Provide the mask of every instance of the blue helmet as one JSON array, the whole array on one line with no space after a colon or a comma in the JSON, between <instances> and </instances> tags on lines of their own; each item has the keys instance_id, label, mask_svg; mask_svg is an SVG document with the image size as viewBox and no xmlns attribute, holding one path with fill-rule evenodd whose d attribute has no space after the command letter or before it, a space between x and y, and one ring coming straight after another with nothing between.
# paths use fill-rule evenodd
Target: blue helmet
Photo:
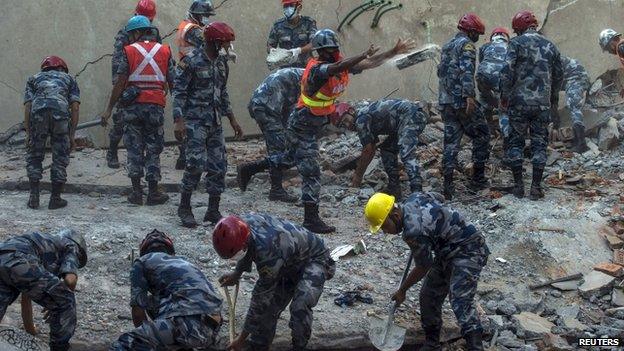
<instances>
[{"instance_id":1,"label":"blue helmet","mask_svg":"<svg viewBox=\"0 0 624 351\"><path fill-rule=\"evenodd\" d=\"M312 38L311 42L313 50L316 50L326 48L339 48L340 45L337 36L335 32L329 29L323 29L316 32Z\"/></svg>"},{"instance_id":2,"label":"blue helmet","mask_svg":"<svg viewBox=\"0 0 624 351\"><path fill-rule=\"evenodd\" d=\"M149 20L146 16L138 15L136 15L131 18L128 22L125 28L125 31L128 32L135 30L144 29L148 29L152 28L151 22Z\"/></svg>"}]
</instances>

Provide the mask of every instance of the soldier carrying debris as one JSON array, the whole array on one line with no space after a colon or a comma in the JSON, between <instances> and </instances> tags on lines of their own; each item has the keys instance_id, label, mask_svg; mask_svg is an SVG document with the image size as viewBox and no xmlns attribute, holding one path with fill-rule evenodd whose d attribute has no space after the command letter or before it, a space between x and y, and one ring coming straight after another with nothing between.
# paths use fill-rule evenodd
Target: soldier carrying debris
<instances>
[{"instance_id":1,"label":"soldier carrying debris","mask_svg":"<svg viewBox=\"0 0 624 351\"><path fill-rule=\"evenodd\" d=\"M312 309L318 302L326 280L332 279L335 272L335 264L323 240L304 228L292 223L269 215L257 214L248 214L241 217L231 216L225 218L218 223L213 232L213 246L221 258L238 261L234 272L223 276L218 281L224 286L230 286L238 283L243 272L250 272L254 262L260 276L254 287L247 316L241 334L228 346L228 350L241 351L246 343L250 350L259 351L268 350L275 334L277 321L282 311L290 304L290 326L292 337L292 350L304 351L310 337L313 318Z\"/></svg>"},{"instance_id":2,"label":"soldier carrying debris","mask_svg":"<svg viewBox=\"0 0 624 351\"><path fill-rule=\"evenodd\" d=\"M429 118L429 107L422 103L396 99L376 101L356 110L349 105L336 107L339 111L346 110L338 125L357 132L358 136L363 147L359 161L351 182L351 187L360 187L364 173L375 155L375 150L381 134L388 136L379 146L382 162L389 179L388 192L396 197L401 199L400 172L398 160L399 155L409 177L410 192L422 192L422 180L418 157L416 150L420 136Z\"/></svg>"},{"instance_id":3,"label":"soldier carrying debris","mask_svg":"<svg viewBox=\"0 0 624 351\"><path fill-rule=\"evenodd\" d=\"M34 233L13 237L0 244L0 322L4 316L7 308L22 293L22 317L26 331L32 334L38 333L33 323L31 299L47 310L47 314L44 318L50 326L50 338L49 345L51 351L66 351L70 349L69 342L74 333L76 325L76 304L74 293L78 278L77 272L79 268L83 268L87 262L87 248L84 236L71 229L65 229L54 235L38 233Z\"/></svg>"},{"instance_id":4,"label":"soldier carrying debris","mask_svg":"<svg viewBox=\"0 0 624 351\"><path fill-rule=\"evenodd\" d=\"M343 58L336 33L329 29L317 31L312 40L313 49L318 52L318 58L310 59L303 75L301 93L296 109L290 118L287 132L288 146L287 151L259 161L238 165L238 181L240 189L244 192L253 175L269 168L287 169L296 165L303 180L302 191L302 201L304 205L304 227L315 233L330 233L335 231L335 227L327 225L319 216L320 178L320 168L318 162L318 145L317 134L323 126L329 122L329 117L336 113L336 101L345 91L349 83L349 73L358 73L371 68L377 67L391 58L409 51L414 47L414 42L410 40L404 41L399 39L395 47L383 53L374 55L379 49L372 45L366 52L351 58Z\"/></svg>"},{"instance_id":5,"label":"soldier carrying debris","mask_svg":"<svg viewBox=\"0 0 624 351\"><path fill-rule=\"evenodd\" d=\"M46 140L50 139L52 154L51 180L52 186L48 209L58 209L67 206L67 201L60 197L67 179L66 169L69 163L69 155L74 146L75 133L79 118L80 92L78 85L74 78L68 74L68 67L64 60L56 56L48 56L41 62L41 72L30 77L26 84L24 95L24 110L25 114L24 125L27 137L27 163L26 168L30 186L30 195L27 206L32 209L40 208L40 183L43 171L42 163L45 156Z\"/></svg>"},{"instance_id":6,"label":"soldier carrying debris","mask_svg":"<svg viewBox=\"0 0 624 351\"><path fill-rule=\"evenodd\" d=\"M169 235L153 229L143 240L140 245L140 256L133 264L130 277L131 283L131 295L132 317L135 329L121 335L110 347L109 351L145 351L167 349L178 349L207 348L214 346L221 323L221 310L222 302L211 284L200 269L183 258L176 256L173 243ZM148 294L156 298L157 310L153 320L147 319L147 311L153 307Z\"/></svg>"},{"instance_id":7,"label":"soldier carrying debris","mask_svg":"<svg viewBox=\"0 0 624 351\"><path fill-rule=\"evenodd\" d=\"M120 108L117 108L112 117L113 122L112 127L109 133L109 147L106 156L108 168L116 169L120 167L118 156L118 146L124 135L124 130L123 115ZM114 87L119 75L118 71L123 59L125 46L133 43L130 40L130 34L126 31L125 27L120 29L115 38L113 55L111 60L112 72L112 83ZM137 4L134 15L141 15L147 17L152 23L156 15L156 3L152 0L140 0ZM144 34L143 40L148 40L163 43L157 30Z\"/></svg>"},{"instance_id":8,"label":"soldier carrying debris","mask_svg":"<svg viewBox=\"0 0 624 351\"><path fill-rule=\"evenodd\" d=\"M206 172L206 190L209 196L209 202L203 221L215 224L222 218L219 208L221 195L225 189L225 176L227 168L227 160L221 118L226 115L237 138L242 138L243 132L232 111L227 86L229 68L226 55L219 55L220 50L228 50L235 37L234 30L224 22L213 22L204 28L204 45L192 51L182 59L176 70L173 92L174 104L173 116L175 123L174 132L178 140L186 139L186 167L182 181L180 203L178 209L178 214L183 226L191 228L197 226L191 207L191 195L200 181L202 173Z\"/></svg>"},{"instance_id":9,"label":"soldier carrying debris","mask_svg":"<svg viewBox=\"0 0 624 351\"><path fill-rule=\"evenodd\" d=\"M405 301L407 291L424 278L420 293L421 322L425 333L425 345L419 350L440 350L440 333L442 326L441 308L447 294L469 350L483 350L482 337L482 330L474 300L481 271L486 264L490 252L480 231L472 224L466 221L462 215L454 209L443 204L445 200L439 193L421 193L413 194L402 203L396 203L393 196L378 192L370 198L364 211L372 233L376 233L381 229L388 234L400 234L412 251L416 267L413 268L398 290L393 294L392 298L398 306Z\"/></svg>"},{"instance_id":10,"label":"soldier carrying debris","mask_svg":"<svg viewBox=\"0 0 624 351\"><path fill-rule=\"evenodd\" d=\"M289 63L279 68L293 67L304 68L306 65L312 51L312 46L310 42L317 30L316 21L310 17L301 15L302 5L303 0L281 0L284 14L284 17L275 22L269 34L267 45L268 51L272 48L279 48L289 50L291 54Z\"/></svg>"},{"instance_id":11,"label":"soldier carrying debris","mask_svg":"<svg viewBox=\"0 0 624 351\"><path fill-rule=\"evenodd\" d=\"M522 198L525 194L523 181L523 166L525 139L528 129L531 139L533 178L530 194L531 200L538 200L544 196L541 184L547 157L548 127L553 111L557 109L563 74L563 70L559 51L553 43L537 32L538 21L533 13L529 11L522 11L513 16L512 27L517 36L510 41L506 58L506 62L501 73L501 104L503 111L509 114L511 130L508 154L508 158L515 182L513 193L517 198Z\"/></svg>"},{"instance_id":12,"label":"soldier carrying debris","mask_svg":"<svg viewBox=\"0 0 624 351\"><path fill-rule=\"evenodd\" d=\"M301 91L300 83L305 69L299 68L283 68L269 75L258 87L254 92L248 106L249 114L257 123L264 136L267 150L267 156L271 157L287 151L286 131L288 118L294 110ZM282 169L271 167L269 169L271 187L269 194L269 201L297 202L297 197L290 195L282 186L283 176Z\"/></svg>"},{"instance_id":13,"label":"soldier carrying debris","mask_svg":"<svg viewBox=\"0 0 624 351\"><path fill-rule=\"evenodd\" d=\"M473 146L473 175L469 186L474 190L480 190L488 186L488 182L485 176L485 167L489 158L490 146L490 132L484 116L475 99L475 80L476 48L474 44L485 31L485 27L482 20L475 13L467 13L460 19L457 27L459 31L442 49L442 55L437 74L440 81L439 88L439 103L445 128L444 133L444 152L443 156L444 194L447 199L451 200L454 194L453 176L456 165L462 137L465 132L472 140Z\"/></svg>"}]
</instances>

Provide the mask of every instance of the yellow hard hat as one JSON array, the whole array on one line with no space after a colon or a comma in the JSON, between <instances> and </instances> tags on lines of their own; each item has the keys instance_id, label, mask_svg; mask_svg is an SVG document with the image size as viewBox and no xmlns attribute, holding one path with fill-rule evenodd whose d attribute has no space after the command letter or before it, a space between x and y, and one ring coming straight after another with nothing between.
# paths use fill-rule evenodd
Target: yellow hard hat
<instances>
[{"instance_id":1,"label":"yellow hard hat","mask_svg":"<svg viewBox=\"0 0 624 351\"><path fill-rule=\"evenodd\" d=\"M369 223L370 233L377 233L385 221L393 207L395 202L395 197L384 193L376 193L370 198L365 207L364 213L366 218Z\"/></svg>"}]
</instances>

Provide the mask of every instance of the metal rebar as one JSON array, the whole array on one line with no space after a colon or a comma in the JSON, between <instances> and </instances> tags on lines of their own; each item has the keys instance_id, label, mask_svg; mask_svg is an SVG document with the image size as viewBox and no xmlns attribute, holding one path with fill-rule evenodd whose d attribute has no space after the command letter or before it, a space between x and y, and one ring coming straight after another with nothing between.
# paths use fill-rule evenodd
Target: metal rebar
<instances>
[{"instance_id":1,"label":"metal rebar","mask_svg":"<svg viewBox=\"0 0 624 351\"><path fill-rule=\"evenodd\" d=\"M398 4L398 5L388 8L381 12L376 22L373 23L374 28L375 27L378 25L381 18L384 14L393 10L401 9L403 6L402 4Z\"/></svg>"},{"instance_id":2,"label":"metal rebar","mask_svg":"<svg viewBox=\"0 0 624 351\"><path fill-rule=\"evenodd\" d=\"M354 20L362 14L367 11L371 10L376 7L384 3L386 1L384 0L380 1L373 1L369 4L368 5L361 8L347 23L347 25L351 25Z\"/></svg>"},{"instance_id":3,"label":"metal rebar","mask_svg":"<svg viewBox=\"0 0 624 351\"><path fill-rule=\"evenodd\" d=\"M377 0L370 0L370 1L363 3L363 4L356 7L347 14L340 23L337 29L337 31L341 32L341 29L346 22L350 17L353 14L358 10L370 4L375 2Z\"/></svg>"},{"instance_id":4,"label":"metal rebar","mask_svg":"<svg viewBox=\"0 0 624 351\"><path fill-rule=\"evenodd\" d=\"M375 24L381 12L382 11L389 6L393 5L392 4L392 1L388 1L388 2L378 7L374 17L373 16L373 21L371 25L371 28L375 28L376 26Z\"/></svg>"}]
</instances>

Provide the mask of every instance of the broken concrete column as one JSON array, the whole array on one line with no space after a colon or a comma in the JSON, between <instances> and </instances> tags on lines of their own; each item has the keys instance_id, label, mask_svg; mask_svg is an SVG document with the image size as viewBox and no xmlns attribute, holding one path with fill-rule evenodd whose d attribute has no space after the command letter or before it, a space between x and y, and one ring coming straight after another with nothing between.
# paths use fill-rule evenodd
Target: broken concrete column
<instances>
[{"instance_id":1,"label":"broken concrete column","mask_svg":"<svg viewBox=\"0 0 624 351\"><path fill-rule=\"evenodd\" d=\"M602 126L599 132L598 141L598 145L600 149L604 151L613 149L618 146L619 142L620 134L618 128L618 124L616 119L610 118L606 124Z\"/></svg>"}]
</instances>

